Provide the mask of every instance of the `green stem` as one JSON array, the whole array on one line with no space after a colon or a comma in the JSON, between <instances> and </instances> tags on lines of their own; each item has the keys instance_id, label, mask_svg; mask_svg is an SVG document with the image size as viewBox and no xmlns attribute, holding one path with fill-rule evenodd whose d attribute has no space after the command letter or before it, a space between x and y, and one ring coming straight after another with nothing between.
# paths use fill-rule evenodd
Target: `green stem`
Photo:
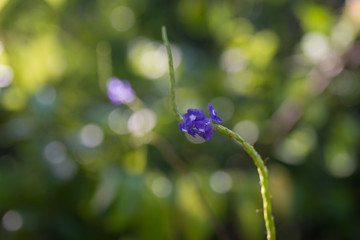
<instances>
[{"instance_id":1,"label":"green stem","mask_svg":"<svg viewBox=\"0 0 360 240\"><path fill-rule=\"evenodd\" d=\"M221 125L212 123L214 129L227 135L232 138L233 138L239 142L247 153L248 153L253 160L257 168L260 180L261 189L261 193L263 201L263 209L264 217L267 233L267 240L275 240L275 229L274 220L272 214L272 208L270 191L268 173L263 161L260 155L256 151L252 145L250 144L238 134L227 128Z\"/></svg>"},{"instance_id":2,"label":"green stem","mask_svg":"<svg viewBox=\"0 0 360 240\"><path fill-rule=\"evenodd\" d=\"M170 83L170 93L172 106L172 110L174 113L178 121L182 121L182 117L178 110L175 99L175 77L171 50L169 42L167 36L166 28L163 25L162 30L162 37L167 50L168 60L169 69Z\"/></svg>"}]
</instances>

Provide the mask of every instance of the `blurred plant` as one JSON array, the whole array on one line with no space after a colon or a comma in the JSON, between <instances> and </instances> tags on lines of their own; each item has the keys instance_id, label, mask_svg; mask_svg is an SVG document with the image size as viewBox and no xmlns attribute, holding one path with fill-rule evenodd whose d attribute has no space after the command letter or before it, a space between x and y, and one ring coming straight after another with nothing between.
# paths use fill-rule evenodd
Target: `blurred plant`
<instances>
[{"instance_id":1,"label":"blurred plant","mask_svg":"<svg viewBox=\"0 0 360 240\"><path fill-rule=\"evenodd\" d=\"M263 201L263 207L264 217L267 233L267 240L276 240L274 220L272 214L272 208L269 184L268 172L263 160L251 144L250 144L238 134L231 130L219 124L210 122L213 120L219 123L223 121L218 117L216 112L210 103L208 104L208 108L210 115L210 120L206 117L201 109L189 109L182 117L178 110L175 99L175 81L173 64L171 51L165 27L162 27L162 37L167 50L169 64L170 86L170 91L173 111L176 117L179 121L179 127L182 131L186 132L195 138L196 134L207 140L211 139L213 130L214 129L225 134L238 141L253 160L257 168L260 180L261 189L261 193Z\"/></svg>"}]
</instances>

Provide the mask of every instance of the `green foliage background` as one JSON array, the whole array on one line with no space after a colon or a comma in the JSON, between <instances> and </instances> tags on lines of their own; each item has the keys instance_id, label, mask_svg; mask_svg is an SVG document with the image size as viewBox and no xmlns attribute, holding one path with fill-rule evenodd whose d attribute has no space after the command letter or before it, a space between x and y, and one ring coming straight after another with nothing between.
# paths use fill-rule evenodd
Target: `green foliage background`
<instances>
[{"instance_id":1,"label":"green foliage background","mask_svg":"<svg viewBox=\"0 0 360 240\"><path fill-rule=\"evenodd\" d=\"M218 232L222 225L228 239L265 239L257 171L251 160L239 146L226 136L214 132L214 139L205 143L184 135L177 127L177 123L170 109L166 52L161 41L161 26L165 24L173 48L176 68L178 106L183 113L189 108L205 109L210 100L228 128L234 129L251 142L268 163L278 239L360 239L359 145L360 81L359 1L297 1L275 0L252 1L182 0L177 1L115 0L0 0L0 239L227 239ZM129 80L138 98L128 105L114 105L107 99L105 85L110 75Z\"/></svg>"}]
</instances>

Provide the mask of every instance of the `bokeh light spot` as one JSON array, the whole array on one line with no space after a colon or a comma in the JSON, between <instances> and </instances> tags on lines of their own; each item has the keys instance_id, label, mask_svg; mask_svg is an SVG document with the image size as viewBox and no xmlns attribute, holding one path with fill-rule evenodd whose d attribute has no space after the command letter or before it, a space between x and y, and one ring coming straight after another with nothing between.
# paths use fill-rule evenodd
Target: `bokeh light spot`
<instances>
[{"instance_id":1,"label":"bokeh light spot","mask_svg":"<svg viewBox=\"0 0 360 240\"><path fill-rule=\"evenodd\" d=\"M231 189L232 185L232 180L229 174L223 171L217 171L213 173L210 178L210 185L213 190L218 193L222 193L221 194L228 192Z\"/></svg>"},{"instance_id":2,"label":"bokeh light spot","mask_svg":"<svg viewBox=\"0 0 360 240\"><path fill-rule=\"evenodd\" d=\"M344 50L350 45L354 38L356 34L357 29L351 22L344 18L339 21L332 29L331 34L331 41L334 45L336 47L341 50Z\"/></svg>"},{"instance_id":3,"label":"bokeh light spot","mask_svg":"<svg viewBox=\"0 0 360 240\"><path fill-rule=\"evenodd\" d=\"M249 57L251 64L257 67L264 68L270 63L278 48L279 42L279 38L275 32L267 30L264 30L257 33L253 36L249 42L249 49L247 49Z\"/></svg>"},{"instance_id":4,"label":"bokeh light spot","mask_svg":"<svg viewBox=\"0 0 360 240\"><path fill-rule=\"evenodd\" d=\"M5 87L10 85L13 79L13 71L11 67L6 65L0 65L0 88Z\"/></svg>"},{"instance_id":5,"label":"bokeh light spot","mask_svg":"<svg viewBox=\"0 0 360 240\"><path fill-rule=\"evenodd\" d=\"M242 70L247 67L248 63L245 56L243 52L240 48L230 48L223 52L220 58L220 65L227 73L232 74L236 73Z\"/></svg>"},{"instance_id":6,"label":"bokeh light spot","mask_svg":"<svg viewBox=\"0 0 360 240\"><path fill-rule=\"evenodd\" d=\"M253 144L258 140L259 134L259 129L257 125L253 122L248 120L244 120L237 123L234 128L234 131L241 135L243 138L251 144Z\"/></svg>"},{"instance_id":7,"label":"bokeh light spot","mask_svg":"<svg viewBox=\"0 0 360 240\"><path fill-rule=\"evenodd\" d=\"M130 116L131 112L130 110L125 111L120 109L121 108L116 108L118 109L115 109L109 114L108 119L108 123L111 130L116 133L121 135L129 133L129 131L127 127L127 123Z\"/></svg>"},{"instance_id":8,"label":"bokeh light spot","mask_svg":"<svg viewBox=\"0 0 360 240\"><path fill-rule=\"evenodd\" d=\"M25 107L26 103L26 98L25 94L21 90L17 88L12 87L5 90L2 94L2 102L4 107L9 110L14 111L20 110Z\"/></svg>"},{"instance_id":9,"label":"bokeh light spot","mask_svg":"<svg viewBox=\"0 0 360 240\"><path fill-rule=\"evenodd\" d=\"M36 99L40 104L45 105L49 105L53 104L56 98L56 91L54 87L49 85L45 87L38 91L37 92L35 95Z\"/></svg>"},{"instance_id":10,"label":"bokeh light spot","mask_svg":"<svg viewBox=\"0 0 360 240\"><path fill-rule=\"evenodd\" d=\"M118 31L126 31L132 28L135 22L135 17L134 13L129 7L123 6L119 6L114 9L113 10L110 15L110 21L113 27Z\"/></svg>"},{"instance_id":11,"label":"bokeh light spot","mask_svg":"<svg viewBox=\"0 0 360 240\"><path fill-rule=\"evenodd\" d=\"M214 108L217 112L219 117L224 121L226 121L230 119L233 115L234 111L234 105L232 101L229 98L225 97L218 97L213 99L212 98L211 102Z\"/></svg>"},{"instance_id":12,"label":"bokeh light spot","mask_svg":"<svg viewBox=\"0 0 360 240\"><path fill-rule=\"evenodd\" d=\"M9 231L15 231L19 230L22 227L23 223L23 219L19 212L15 210L8 210L4 215L2 219L2 224L5 229Z\"/></svg>"},{"instance_id":13,"label":"bokeh light spot","mask_svg":"<svg viewBox=\"0 0 360 240\"><path fill-rule=\"evenodd\" d=\"M157 177L152 183L152 190L155 195L160 198L162 198L166 197L170 195L172 191L172 184L168 178L161 176L162 177Z\"/></svg>"},{"instance_id":14,"label":"bokeh light spot","mask_svg":"<svg viewBox=\"0 0 360 240\"><path fill-rule=\"evenodd\" d=\"M142 136L153 129L156 124L156 116L154 112L152 110L148 109L142 109L137 111L132 114L128 121L128 128L133 135L138 136Z\"/></svg>"},{"instance_id":15,"label":"bokeh light spot","mask_svg":"<svg viewBox=\"0 0 360 240\"><path fill-rule=\"evenodd\" d=\"M52 163L54 163L54 164L63 162L66 158L66 147L62 143L57 141L53 141L46 145L45 149L44 150L44 155L46 159L47 160Z\"/></svg>"},{"instance_id":16,"label":"bokeh light spot","mask_svg":"<svg viewBox=\"0 0 360 240\"><path fill-rule=\"evenodd\" d=\"M71 179L75 174L77 169L75 164L71 161L70 160L66 160L52 165L52 170L54 174L58 179L65 180Z\"/></svg>"},{"instance_id":17,"label":"bokeh light spot","mask_svg":"<svg viewBox=\"0 0 360 240\"><path fill-rule=\"evenodd\" d=\"M300 127L295 130L286 138L279 142L276 146L276 152L280 160L284 162L289 164L296 165L303 163L306 157L315 146L317 139L315 131L309 127Z\"/></svg>"},{"instance_id":18,"label":"bokeh light spot","mask_svg":"<svg viewBox=\"0 0 360 240\"><path fill-rule=\"evenodd\" d=\"M168 72L168 61L167 57L166 48L161 44L157 42L152 42L145 39L141 39L136 41L130 46L129 53L129 60L134 71L138 74L150 79L158 79ZM179 65L182 59L182 55L180 50L176 45L171 45L171 49L173 57L174 66L175 70Z\"/></svg>"},{"instance_id":19,"label":"bokeh light spot","mask_svg":"<svg viewBox=\"0 0 360 240\"><path fill-rule=\"evenodd\" d=\"M152 46L152 43L149 47L148 45L148 50L144 52L140 59L141 69L142 69L144 74L148 76L150 78L155 79L160 77L167 72L167 61L165 53L161 48L161 47ZM147 74L145 73L148 72Z\"/></svg>"},{"instance_id":20,"label":"bokeh light spot","mask_svg":"<svg viewBox=\"0 0 360 240\"><path fill-rule=\"evenodd\" d=\"M301 42L301 48L305 56L312 60L316 62L321 60L325 58L329 53L330 48L328 38L324 35L320 33L315 32L311 32L306 34L303 38Z\"/></svg>"},{"instance_id":21,"label":"bokeh light spot","mask_svg":"<svg viewBox=\"0 0 360 240\"><path fill-rule=\"evenodd\" d=\"M347 177L351 175L355 172L356 168L356 161L354 157L348 153L344 151L345 152L338 152L337 154L327 157L326 161L326 165L330 174L334 176L334 177L343 178Z\"/></svg>"},{"instance_id":22,"label":"bokeh light spot","mask_svg":"<svg viewBox=\"0 0 360 240\"><path fill-rule=\"evenodd\" d=\"M226 86L230 92L234 92L237 94L248 95L252 94L253 89L252 86L254 82L254 75L252 70L247 69L240 72L235 75L229 75L227 79L227 82Z\"/></svg>"},{"instance_id":23,"label":"bokeh light spot","mask_svg":"<svg viewBox=\"0 0 360 240\"><path fill-rule=\"evenodd\" d=\"M101 128L98 126L94 124L88 124L81 129L80 135L81 141L84 146L92 148L93 147L99 146L103 141L104 137L104 134Z\"/></svg>"}]
</instances>

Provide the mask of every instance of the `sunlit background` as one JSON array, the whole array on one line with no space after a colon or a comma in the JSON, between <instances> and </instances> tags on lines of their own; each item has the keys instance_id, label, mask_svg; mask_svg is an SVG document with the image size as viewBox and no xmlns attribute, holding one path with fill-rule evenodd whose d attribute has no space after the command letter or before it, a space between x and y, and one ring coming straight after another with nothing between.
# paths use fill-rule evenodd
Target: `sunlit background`
<instances>
[{"instance_id":1,"label":"sunlit background","mask_svg":"<svg viewBox=\"0 0 360 240\"><path fill-rule=\"evenodd\" d=\"M360 239L359 143L360 137L360 0L336 1L234 0L180 0L176 1L114 0L0 0L0 239L150 239L229 239L262 240L266 237L258 175L252 161L236 142L215 131L213 139L206 142L201 138L194 138L180 131L170 106L167 55L161 39L161 26L166 24L172 48L177 82L176 96L180 110L184 114L189 107L205 109L210 101L226 126L239 133L256 148L266 161L269 170L274 214L278 239L310 239L333 240Z\"/></svg>"}]
</instances>

